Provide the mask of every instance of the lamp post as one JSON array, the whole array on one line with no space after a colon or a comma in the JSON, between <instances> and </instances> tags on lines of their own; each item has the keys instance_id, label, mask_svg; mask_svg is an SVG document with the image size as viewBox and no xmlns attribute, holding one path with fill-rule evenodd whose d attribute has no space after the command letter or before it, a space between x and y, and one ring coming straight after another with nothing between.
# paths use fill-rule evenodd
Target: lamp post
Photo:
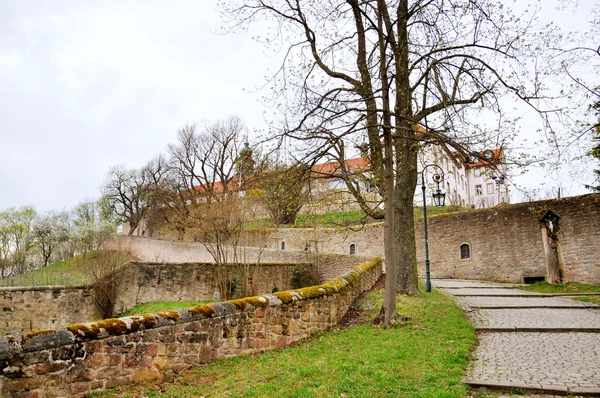
<instances>
[{"instance_id":1,"label":"lamp post","mask_svg":"<svg viewBox=\"0 0 600 398\"><path fill-rule=\"evenodd\" d=\"M498 176L494 174L492 177L492 181L493 179L496 183L496 186L498 190L498 203L496 204L500 204L501 200L501 196L502 192L501 191L505 181L505 177L502 175Z\"/></svg>"},{"instance_id":2,"label":"lamp post","mask_svg":"<svg viewBox=\"0 0 600 398\"><path fill-rule=\"evenodd\" d=\"M429 164L424 167L421 174L422 178L423 207L424 221L425 248L426 262L425 260L426 272L426 292L431 292L430 265L428 243L427 214L427 209L425 192L426 188L425 183L425 172L427 168L431 167L439 169L441 175L436 173L432 177L433 181L437 184L437 188L432 195L434 203L436 207L444 207L445 193L440 188L440 183L443 179L444 174L442 168L434 164Z\"/></svg>"}]
</instances>

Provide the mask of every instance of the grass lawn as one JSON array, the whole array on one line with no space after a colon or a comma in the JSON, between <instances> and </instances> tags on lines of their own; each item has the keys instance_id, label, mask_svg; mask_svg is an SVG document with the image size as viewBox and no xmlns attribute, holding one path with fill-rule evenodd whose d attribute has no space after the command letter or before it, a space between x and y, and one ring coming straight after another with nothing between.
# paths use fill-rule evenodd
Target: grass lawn
<instances>
[{"instance_id":1,"label":"grass lawn","mask_svg":"<svg viewBox=\"0 0 600 398\"><path fill-rule=\"evenodd\" d=\"M366 214L359 209L354 211L338 212L332 212L321 214L299 214L294 225L290 225L290 227L301 228L324 227L332 227L356 225L381 221L366 216ZM442 208L432 207L428 206L427 210L428 216L438 214L442 214L470 210L465 207L447 206ZM248 225L253 228L270 227L275 227L271 218L261 218L255 220ZM414 207L415 218L423 218L422 207Z\"/></svg>"},{"instance_id":2,"label":"grass lawn","mask_svg":"<svg viewBox=\"0 0 600 398\"><path fill-rule=\"evenodd\" d=\"M56 285L73 286L84 285L92 282L91 269L102 261L115 261L121 264L125 264L129 261L136 260L136 258L124 252L112 251L93 251L85 254L87 255L80 254L62 261L51 264L45 267L41 268L8 278L0 279L0 286L51 286Z\"/></svg>"},{"instance_id":3,"label":"grass lawn","mask_svg":"<svg viewBox=\"0 0 600 398\"><path fill-rule=\"evenodd\" d=\"M207 304L210 302L152 302L139 305L119 315L120 317L124 316L128 316L149 313L153 313L161 311L173 310L183 308L194 306L202 304Z\"/></svg>"},{"instance_id":4,"label":"grass lawn","mask_svg":"<svg viewBox=\"0 0 600 398\"><path fill-rule=\"evenodd\" d=\"M519 287L520 289L534 292L545 293L600 293L600 285L594 285L584 284L576 282L570 282L562 285L558 284L550 284L546 282L536 282L536 283L529 285Z\"/></svg>"},{"instance_id":5,"label":"grass lawn","mask_svg":"<svg viewBox=\"0 0 600 398\"><path fill-rule=\"evenodd\" d=\"M285 349L221 360L187 372L171 374L165 380L123 387L97 395L101 397L281 397L462 397L469 396L469 387L460 381L469 358L469 353L476 340L474 329L461 310L447 297L436 292L413 297L399 295L397 302L399 314L405 318L399 327L392 329L377 328L370 323L381 304L383 291L370 292L361 302L362 314L352 325L321 334Z\"/></svg>"}]
</instances>

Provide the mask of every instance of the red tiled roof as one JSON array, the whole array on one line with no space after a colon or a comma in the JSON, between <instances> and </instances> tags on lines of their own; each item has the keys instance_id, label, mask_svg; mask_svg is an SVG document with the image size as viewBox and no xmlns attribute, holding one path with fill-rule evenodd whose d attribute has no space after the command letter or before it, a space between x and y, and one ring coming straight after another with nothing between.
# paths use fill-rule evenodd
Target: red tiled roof
<instances>
[{"instance_id":1,"label":"red tiled roof","mask_svg":"<svg viewBox=\"0 0 600 398\"><path fill-rule=\"evenodd\" d=\"M319 177L325 177L336 176L341 173L340 168L340 163L335 161L313 165L311 171ZM370 160L365 157L359 157L355 158L348 159L344 162L347 169L352 172L359 173L366 172L370 170Z\"/></svg>"}]
</instances>

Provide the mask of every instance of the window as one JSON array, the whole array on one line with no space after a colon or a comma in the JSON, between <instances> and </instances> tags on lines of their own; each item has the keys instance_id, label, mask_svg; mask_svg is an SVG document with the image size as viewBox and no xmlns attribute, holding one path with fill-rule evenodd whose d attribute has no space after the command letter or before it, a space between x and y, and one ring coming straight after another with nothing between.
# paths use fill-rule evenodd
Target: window
<instances>
[{"instance_id":1,"label":"window","mask_svg":"<svg viewBox=\"0 0 600 398\"><path fill-rule=\"evenodd\" d=\"M286 245L285 241L282 241L281 244L281 250L285 250Z\"/></svg>"},{"instance_id":2,"label":"window","mask_svg":"<svg viewBox=\"0 0 600 398\"><path fill-rule=\"evenodd\" d=\"M470 246L468 243L464 243L460 245L460 258L463 259L469 259L470 257Z\"/></svg>"},{"instance_id":3,"label":"window","mask_svg":"<svg viewBox=\"0 0 600 398\"><path fill-rule=\"evenodd\" d=\"M351 255L355 255L356 253L356 246L353 242L351 245L350 243L349 250L349 254Z\"/></svg>"},{"instance_id":4,"label":"window","mask_svg":"<svg viewBox=\"0 0 600 398\"><path fill-rule=\"evenodd\" d=\"M482 186L480 183L479 185L475 185L475 194L478 196L482 195L483 191L482 190Z\"/></svg>"},{"instance_id":5,"label":"window","mask_svg":"<svg viewBox=\"0 0 600 398\"><path fill-rule=\"evenodd\" d=\"M494 192L494 184L492 183L487 183L487 194L493 194Z\"/></svg>"}]
</instances>

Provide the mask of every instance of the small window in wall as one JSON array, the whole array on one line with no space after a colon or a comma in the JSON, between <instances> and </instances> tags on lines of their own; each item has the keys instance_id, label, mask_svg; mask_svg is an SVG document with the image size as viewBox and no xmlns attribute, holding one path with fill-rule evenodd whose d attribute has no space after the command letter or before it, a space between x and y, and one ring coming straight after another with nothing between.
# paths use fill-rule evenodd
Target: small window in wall
<instances>
[{"instance_id":1,"label":"small window in wall","mask_svg":"<svg viewBox=\"0 0 600 398\"><path fill-rule=\"evenodd\" d=\"M479 196L480 195L482 195L482 185L478 184L480 185L475 185L475 194Z\"/></svg>"},{"instance_id":2,"label":"small window in wall","mask_svg":"<svg viewBox=\"0 0 600 398\"><path fill-rule=\"evenodd\" d=\"M281 250L285 250L286 246L286 245L285 241L282 241L281 244Z\"/></svg>"},{"instance_id":3,"label":"small window in wall","mask_svg":"<svg viewBox=\"0 0 600 398\"><path fill-rule=\"evenodd\" d=\"M353 242L351 245L350 243L349 250L349 254L351 255L355 255L356 253L356 246Z\"/></svg>"},{"instance_id":4,"label":"small window in wall","mask_svg":"<svg viewBox=\"0 0 600 398\"><path fill-rule=\"evenodd\" d=\"M487 183L487 194L493 194L494 192L494 184L492 183Z\"/></svg>"},{"instance_id":5,"label":"small window in wall","mask_svg":"<svg viewBox=\"0 0 600 398\"><path fill-rule=\"evenodd\" d=\"M470 246L468 243L464 243L460 245L460 258L463 259L470 259L471 257L470 250Z\"/></svg>"}]
</instances>

